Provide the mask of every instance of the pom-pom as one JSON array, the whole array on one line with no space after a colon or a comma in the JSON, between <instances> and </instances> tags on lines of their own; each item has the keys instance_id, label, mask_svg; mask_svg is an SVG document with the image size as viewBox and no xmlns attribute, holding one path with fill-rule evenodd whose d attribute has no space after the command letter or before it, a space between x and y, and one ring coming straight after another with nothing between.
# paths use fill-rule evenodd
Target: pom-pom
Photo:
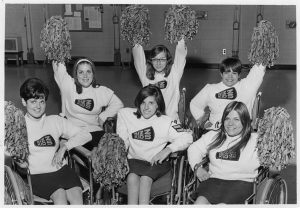
<instances>
[{"instance_id":1,"label":"pom-pom","mask_svg":"<svg viewBox=\"0 0 300 208\"><path fill-rule=\"evenodd\" d=\"M127 40L133 47L135 44L146 45L149 43L149 39L151 32L150 33L149 20L149 10L143 6L141 5L132 5L127 7L126 7L122 13L120 20L121 34L124 40L127 39Z\"/></svg>"},{"instance_id":2,"label":"pom-pom","mask_svg":"<svg viewBox=\"0 0 300 208\"><path fill-rule=\"evenodd\" d=\"M293 128L291 123L290 116L287 111L287 110L281 107L273 107L264 111L264 115L262 119L259 120L258 128L257 132L259 136L257 141L258 155L261 165L265 167L276 168L274 169L280 170L288 165L290 158L295 157L295 145L293 133Z\"/></svg>"},{"instance_id":3,"label":"pom-pom","mask_svg":"<svg viewBox=\"0 0 300 208\"><path fill-rule=\"evenodd\" d=\"M99 142L97 150L92 152L92 165L94 170L93 175L94 179L108 190L110 190L114 187L120 186L124 183L126 175L129 171L129 167L127 159L127 152L125 148L125 144L123 140L116 134L112 133L105 133Z\"/></svg>"},{"instance_id":4,"label":"pom-pom","mask_svg":"<svg viewBox=\"0 0 300 208\"><path fill-rule=\"evenodd\" d=\"M251 45L250 50L248 56L248 60L253 64L261 64L268 67L273 66L275 61L279 56L279 44L278 37L276 33L275 29L269 21L265 20L261 20L258 25L258 26L254 28L251 40Z\"/></svg>"},{"instance_id":5,"label":"pom-pom","mask_svg":"<svg viewBox=\"0 0 300 208\"><path fill-rule=\"evenodd\" d=\"M199 21L196 17L196 12L186 5L175 5L168 9L165 20L165 39L169 41L172 43L180 41L183 37L186 40L192 40L195 35L197 34L199 26Z\"/></svg>"},{"instance_id":6,"label":"pom-pom","mask_svg":"<svg viewBox=\"0 0 300 208\"><path fill-rule=\"evenodd\" d=\"M47 59L51 61L53 60L59 62L66 62L70 60L71 58L70 52L72 47L71 44L70 34L67 25L66 21L60 16L53 16L45 23L40 35L41 41L40 46L44 52Z\"/></svg>"},{"instance_id":7,"label":"pom-pom","mask_svg":"<svg viewBox=\"0 0 300 208\"><path fill-rule=\"evenodd\" d=\"M16 108L14 104L10 101L6 101L5 104L5 138L4 143L5 147L5 151L9 153L12 158L16 161L20 163L28 162L29 149L28 148L28 141L26 125L25 118L23 113L20 109Z\"/></svg>"}]
</instances>

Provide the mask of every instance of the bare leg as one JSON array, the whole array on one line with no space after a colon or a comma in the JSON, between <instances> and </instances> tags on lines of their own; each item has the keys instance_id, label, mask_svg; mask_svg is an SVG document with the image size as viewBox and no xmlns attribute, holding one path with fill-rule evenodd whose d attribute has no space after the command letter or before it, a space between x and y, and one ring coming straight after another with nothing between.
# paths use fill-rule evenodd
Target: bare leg
<instances>
[{"instance_id":1,"label":"bare leg","mask_svg":"<svg viewBox=\"0 0 300 208\"><path fill-rule=\"evenodd\" d=\"M207 197L201 196L199 196L194 203L195 204L210 204L210 202L205 198Z\"/></svg>"},{"instance_id":2,"label":"bare leg","mask_svg":"<svg viewBox=\"0 0 300 208\"><path fill-rule=\"evenodd\" d=\"M65 190L61 188L57 190L50 196L51 200L53 200L55 206L56 205L66 205L68 204L67 199L67 195Z\"/></svg>"},{"instance_id":3,"label":"bare leg","mask_svg":"<svg viewBox=\"0 0 300 208\"><path fill-rule=\"evenodd\" d=\"M66 190L67 198L71 205L76 205L83 204L82 190L81 188L77 186L78 187L74 187L70 189Z\"/></svg>"},{"instance_id":4,"label":"bare leg","mask_svg":"<svg viewBox=\"0 0 300 208\"><path fill-rule=\"evenodd\" d=\"M152 178L151 178L147 176L141 176L140 183L139 200L139 204L149 204L150 199L150 195L152 183L153 182Z\"/></svg>"},{"instance_id":5,"label":"bare leg","mask_svg":"<svg viewBox=\"0 0 300 208\"><path fill-rule=\"evenodd\" d=\"M140 176L137 175L133 173L130 173L127 177L127 182L128 200L128 204L138 204L139 191L140 183Z\"/></svg>"}]
</instances>

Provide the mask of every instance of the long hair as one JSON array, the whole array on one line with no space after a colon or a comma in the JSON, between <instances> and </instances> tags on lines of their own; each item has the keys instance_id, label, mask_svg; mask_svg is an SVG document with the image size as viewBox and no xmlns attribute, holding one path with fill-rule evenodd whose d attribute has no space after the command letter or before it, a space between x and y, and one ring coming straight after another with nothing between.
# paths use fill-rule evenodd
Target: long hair
<instances>
[{"instance_id":1,"label":"long hair","mask_svg":"<svg viewBox=\"0 0 300 208\"><path fill-rule=\"evenodd\" d=\"M49 93L49 88L45 85L43 81L37 78L29 78L21 85L20 90L20 96L26 101L29 99L33 98L36 99L43 98L47 101Z\"/></svg>"},{"instance_id":2,"label":"long hair","mask_svg":"<svg viewBox=\"0 0 300 208\"><path fill-rule=\"evenodd\" d=\"M75 63L73 67L73 77L75 82L76 88L76 92L79 94L83 93L82 92L82 85L79 83L77 73L78 67L83 64L87 64L90 65L93 73L93 79L91 84L94 89L97 86L95 76L95 66L93 62L90 59L86 58L79 58Z\"/></svg>"},{"instance_id":3,"label":"long hair","mask_svg":"<svg viewBox=\"0 0 300 208\"><path fill-rule=\"evenodd\" d=\"M150 96L154 96L158 106L156 113L157 116L165 115L165 104L163 96L160 89L157 87L153 85L149 85L142 88L137 95L135 99L134 104L137 109L137 110L134 114L138 117L136 118L141 118L142 112L141 114L140 106L146 98Z\"/></svg>"},{"instance_id":4,"label":"long hair","mask_svg":"<svg viewBox=\"0 0 300 208\"><path fill-rule=\"evenodd\" d=\"M208 151L209 151L222 145L226 139L226 133L224 125L225 120L228 114L233 110L237 112L240 118L243 128L241 134L241 140L236 144L229 148L230 151L234 151L239 150L245 147L247 144L250 138L251 134L251 121L249 112L245 104L241 102L236 101L232 101L234 102L229 103L224 110L221 121L221 126L219 130L219 132L215 137L214 141L209 145Z\"/></svg>"},{"instance_id":5,"label":"long hair","mask_svg":"<svg viewBox=\"0 0 300 208\"><path fill-rule=\"evenodd\" d=\"M155 57L160 53L163 52L165 53L167 61L166 66L164 69L165 74L165 78L166 76L167 78L170 73L173 62L171 53L170 52L166 46L162 45L155 45L150 52L150 54L148 58L147 59L147 66L146 77L151 80L154 80L155 71L156 71L154 67L153 68L152 59Z\"/></svg>"},{"instance_id":6,"label":"long hair","mask_svg":"<svg viewBox=\"0 0 300 208\"><path fill-rule=\"evenodd\" d=\"M241 61L238 58L230 57L225 59L221 62L220 66L220 70L221 74L224 72L230 71L232 70L233 72L237 72L239 74L241 73L242 67Z\"/></svg>"}]
</instances>

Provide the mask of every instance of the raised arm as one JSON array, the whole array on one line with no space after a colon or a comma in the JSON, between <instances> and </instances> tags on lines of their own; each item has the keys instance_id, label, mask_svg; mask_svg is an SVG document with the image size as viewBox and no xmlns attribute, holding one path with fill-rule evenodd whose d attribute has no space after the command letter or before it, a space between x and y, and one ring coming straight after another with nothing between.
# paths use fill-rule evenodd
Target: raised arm
<instances>
[{"instance_id":1,"label":"raised arm","mask_svg":"<svg viewBox=\"0 0 300 208\"><path fill-rule=\"evenodd\" d=\"M250 70L249 74L247 76L244 80L245 82L249 83L249 86L256 91L258 90L261 85L263 81L264 76L266 71L266 66L255 64Z\"/></svg>"},{"instance_id":2,"label":"raised arm","mask_svg":"<svg viewBox=\"0 0 300 208\"><path fill-rule=\"evenodd\" d=\"M52 66L54 74L54 77L56 82L61 90L67 84L71 82L71 83L73 82L72 78L68 73L66 68L65 63L58 62L56 61L52 61Z\"/></svg>"},{"instance_id":3,"label":"raised arm","mask_svg":"<svg viewBox=\"0 0 300 208\"><path fill-rule=\"evenodd\" d=\"M184 71L185 63L186 65L187 48L184 39L181 39L177 44L175 52L175 56L173 65L173 69L177 74L179 78L179 80L182 76Z\"/></svg>"},{"instance_id":4,"label":"raised arm","mask_svg":"<svg viewBox=\"0 0 300 208\"><path fill-rule=\"evenodd\" d=\"M134 61L134 65L140 80L143 86L149 85L148 84L146 74L146 70L147 68L146 63L146 59L143 47L139 44L135 44L135 45L132 49L133 57Z\"/></svg>"}]
</instances>

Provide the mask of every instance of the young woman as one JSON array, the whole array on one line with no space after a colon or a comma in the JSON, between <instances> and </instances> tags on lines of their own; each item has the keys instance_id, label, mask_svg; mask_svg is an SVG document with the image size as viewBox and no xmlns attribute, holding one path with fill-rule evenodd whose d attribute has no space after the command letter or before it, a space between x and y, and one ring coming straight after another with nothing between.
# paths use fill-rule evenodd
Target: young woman
<instances>
[{"instance_id":1,"label":"young woman","mask_svg":"<svg viewBox=\"0 0 300 208\"><path fill-rule=\"evenodd\" d=\"M100 139L104 135L103 124L108 117L114 117L117 113L119 109L123 107L122 101L116 96L112 90L104 86L101 86L96 83L95 74L95 67L92 61L86 58L82 59L78 59L75 63L73 69L73 79L68 73L65 65L62 63L53 62L52 64L54 72L54 77L60 89L62 101L62 113L74 124L85 129L91 133L93 141L84 146L90 150L97 146Z\"/></svg>"},{"instance_id":2,"label":"young woman","mask_svg":"<svg viewBox=\"0 0 300 208\"><path fill-rule=\"evenodd\" d=\"M130 172L127 178L128 196L128 204L149 204L152 182L159 178L168 172L171 167L169 161L165 160L171 152L175 152L187 148L192 141L192 136L191 132L185 131L180 124L176 124L171 118L165 115L165 106L163 97L159 88L150 85L141 89L135 100L135 108L125 108L120 110L118 114L117 127L117 132L122 139L123 139L128 150L128 156Z\"/></svg>"},{"instance_id":3,"label":"young woman","mask_svg":"<svg viewBox=\"0 0 300 208\"><path fill-rule=\"evenodd\" d=\"M74 125L66 119L55 115L45 116L46 102L49 93L48 89L42 81L36 78L30 78L23 83L20 89L20 95L22 99L22 103L26 108L27 112L25 118L28 136L29 149L28 166L31 174L33 193L36 195L46 199L52 199L55 204L82 204L82 186L79 178L73 170L67 166L64 156L66 151L83 144L91 140L91 135L86 131ZM60 137L63 137L68 140L60 147Z\"/></svg>"},{"instance_id":4,"label":"young woman","mask_svg":"<svg viewBox=\"0 0 300 208\"><path fill-rule=\"evenodd\" d=\"M249 113L245 104L241 102L233 101L226 106L221 121L221 128L217 131L210 131L205 134L188 148L188 159L191 167L200 181L202 181L197 189L197 198L194 204L216 204L220 203L233 204L243 204L246 198L247 198L253 193L253 182L258 173L258 168L260 165L256 147L258 134L254 133L251 133L251 122ZM207 171L198 165L201 161L207 154L209 158L209 171Z\"/></svg>"},{"instance_id":5,"label":"young woman","mask_svg":"<svg viewBox=\"0 0 300 208\"><path fill-rule=\"evenodd\" d=\"M246 78L240 80L240 76L242 68L242 65L240 60L236 58L227 58L222 61L220 66L221 82L214 84L208 84L191 100L190 105L190 110L194 118L198 124L202 123L205 116L205 108L209 106L210 113L209 120L206 122L205 127L207 129L218 129L221 123L220 123L223 112L227 104L233 101L239 101L245 103L247 107L249 112L251 113L256 95L259 88L263 80L264 75L266 67L262 65L255 65L251 68L249 73ZM251 118L253 116L250 114Z\"/></svg>"},{"instance_id":6,"label":"young woman","mask_svg":"<svg viewBox=\"0 0 300 208\"><path fill-rule=\"evenodd\" d=\"M178 120L178 104L180 97L180 93L179 86L181 78L183 74L186 61L187 50L184 39L181 39L176 46L175 57L173 62L171 54L165 45L158 45L152 48L150 55L146 61L146 59L143 47L137 43L132 49L135 67L143 87L150 84L155 85L161 89L165 101L166 109L166 115L170 116L173 120Z\"/></svg>"}]
</instances>

